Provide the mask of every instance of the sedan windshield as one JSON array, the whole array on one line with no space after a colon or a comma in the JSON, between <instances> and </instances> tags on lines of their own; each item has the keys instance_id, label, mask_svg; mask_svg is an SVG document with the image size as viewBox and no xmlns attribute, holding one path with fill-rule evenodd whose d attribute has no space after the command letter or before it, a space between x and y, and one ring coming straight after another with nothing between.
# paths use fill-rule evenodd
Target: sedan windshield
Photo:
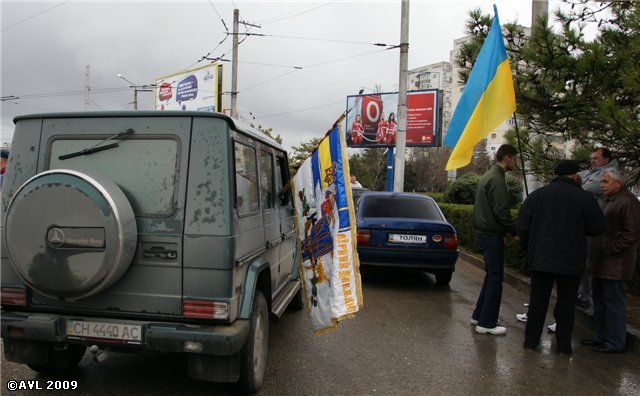
<instances>
[{"instance_id":1,"label":"sedan windshield","mask_svg":"<svg viewBox=\"0 0 640 396\"><path fill-rule=\"evenodd\" d=\"M443 219L435 203L431 200L411 197L375 196L369 196L363 203L363 217L381 217L404 218L411 218L431 220L443 220Z\"/></svg>"}]
</instances>

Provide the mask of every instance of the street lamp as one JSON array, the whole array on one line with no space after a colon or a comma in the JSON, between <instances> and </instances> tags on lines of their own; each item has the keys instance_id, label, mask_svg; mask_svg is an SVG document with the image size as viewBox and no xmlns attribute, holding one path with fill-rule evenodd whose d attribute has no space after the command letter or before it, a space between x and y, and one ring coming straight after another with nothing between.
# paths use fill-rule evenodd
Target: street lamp
<instances>
[{"instance_id":1,"label":"street lamp","mask_svg":"<svg viewBox=\"0 0 640 396\"><path fill-rule=\"evenodd\" d=\"M140 86L132 82L126 78L123 74L119 73L115 75L119 78L122 79L130 84L130 88L134 88L134 100L133 102L134 106L134 110L138 110L138 91L145 92L150 92L153 90L151 89L147 88L151 86L147 85L144 85ZM143 89L138 89L138 87L140 87Z\"/></svg>"}]
</instances>

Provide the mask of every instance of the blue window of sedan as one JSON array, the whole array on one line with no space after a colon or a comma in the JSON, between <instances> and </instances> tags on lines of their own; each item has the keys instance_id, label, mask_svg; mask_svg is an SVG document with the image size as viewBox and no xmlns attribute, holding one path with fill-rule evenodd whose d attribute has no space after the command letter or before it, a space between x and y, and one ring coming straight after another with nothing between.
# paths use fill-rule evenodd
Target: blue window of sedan
<instances>
[{"instance_id":1,"label":"blue window of sedan","mask_svg":"<svg viewBox=\"0 0 640 396\"><path fill-rule=\"evenodd\" d=\"M368 197L363 203L363 217L380 217L403 218L411 218L431 220L443 220L443 219L436 205L433 201L426 199L403 197Z\"/></svg>"}]
</instances>

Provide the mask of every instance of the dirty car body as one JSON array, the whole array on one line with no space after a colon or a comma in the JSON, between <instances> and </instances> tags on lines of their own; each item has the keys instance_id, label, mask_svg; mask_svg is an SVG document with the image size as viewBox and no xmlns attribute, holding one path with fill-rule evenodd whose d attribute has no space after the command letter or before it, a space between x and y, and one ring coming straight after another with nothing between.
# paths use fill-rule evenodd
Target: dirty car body
<instances>
[{"instance_id":1,"label":"dirty car body","mask_svg":"<svg viewBox=\"0 0 640 396\"><path fill-rule=\"evenodd\" d=\"M87 347L186 353L190 377L211 381L236 382L242 391L256 391L262 382L268 342L268 321L277 319L292 300L300 307L300 288L295 263L294 223L290 194L284 188L289 178L286 153L278 143L222 114L198 112L105 112L87 113L43 114L17 117L12 152L2 191L2 309L1 328L6 358L42 372L64 372L78 363Z\"/></svg>"}]
</instances>

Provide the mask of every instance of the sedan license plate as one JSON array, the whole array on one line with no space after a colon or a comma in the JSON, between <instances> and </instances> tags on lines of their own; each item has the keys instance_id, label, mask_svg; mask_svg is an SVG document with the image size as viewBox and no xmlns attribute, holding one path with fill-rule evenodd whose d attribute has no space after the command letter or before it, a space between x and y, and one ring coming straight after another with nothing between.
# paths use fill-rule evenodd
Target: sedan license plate
<instances>
[{"instance_id":1,"label":"sedan license plate","mask_svg":"<svg viewBox=\"0 0 640 396\"><path fill-rule=\"evenodd\" d=\"M119 323L93 322L85 321L67 320L67 336L70 338L93 338L117 340L127 343L140 344L142 341L142 325L123 324Z\"/></svg>"},{"instance_id":2,"label":"sedan license plate","mask_svg":"<svg viewBox=\"0 0 640 396\"><path fill-rule=\"evenodd\" d=\"M422 235L400 234L389 234L389 242L397 243L412 244L426 244L427 240L426 235Z\"/></svg>"}]
</instances>

